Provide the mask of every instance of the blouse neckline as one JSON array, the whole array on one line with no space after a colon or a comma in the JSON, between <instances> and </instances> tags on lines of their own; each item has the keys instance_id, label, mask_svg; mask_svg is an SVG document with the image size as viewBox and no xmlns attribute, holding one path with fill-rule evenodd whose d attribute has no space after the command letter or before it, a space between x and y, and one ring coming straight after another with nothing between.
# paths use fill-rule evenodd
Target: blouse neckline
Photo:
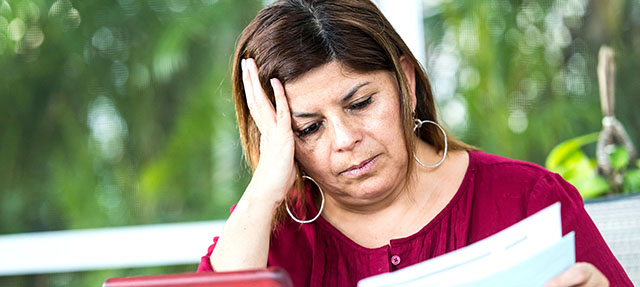
<instances>
[{"instance_id":1,"label":"blouse neckline","mask_svg":"<svg viewBox=\"0 0 640 287\"><path fill-rule=\"evenodd\" d=\"M388 244L383 245L379 247L371 248L365 247L360 245L344 234L329 222L321 215L316 221L318 225L322 227L332 235L338 238L346 244L365 253L376 253L382 251L386 251L391 244L400 244L404 242L410 241L416 237L420 236L434 228L452 209L463 195L468 191L468 187L475 172L476 158L473 150L468 151L469 158L469 162L461 184L453 197L441 211L430 221L425 226L415 233L405 237L391 239ZM316 205L311 204L310 209L312 214L318 213Z\"/></svg>"}]
</instances>

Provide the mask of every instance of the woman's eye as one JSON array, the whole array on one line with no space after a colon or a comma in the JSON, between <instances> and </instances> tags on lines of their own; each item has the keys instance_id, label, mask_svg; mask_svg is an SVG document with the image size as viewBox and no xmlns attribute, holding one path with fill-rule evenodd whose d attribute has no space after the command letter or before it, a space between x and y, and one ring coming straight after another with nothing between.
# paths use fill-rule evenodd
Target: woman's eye
<instances>
[{"instance_id":1,"label":"woman's eye","mask_svg":"<svg viewBox=\"0 0 640 287\"><path fill-rule=\"evenodd\" d=\"M297 133L298 137L303 137L311 134L315 132L319 129L319 123L315 123L311 125L310 125L307 127L298 131Z\"/></svg>"},{"instance_id":2,"label":"woman's eye","mask_svg":"<svg viewBox=\"0 0 640 287\"><path fill-rule=\"evenodd\" d=\"M373 96L369 96L368 98L362 101L352 104L348 109L355 110L361 109L367 106L371 103L372 97Z\"/></svg>"}]
</instances>

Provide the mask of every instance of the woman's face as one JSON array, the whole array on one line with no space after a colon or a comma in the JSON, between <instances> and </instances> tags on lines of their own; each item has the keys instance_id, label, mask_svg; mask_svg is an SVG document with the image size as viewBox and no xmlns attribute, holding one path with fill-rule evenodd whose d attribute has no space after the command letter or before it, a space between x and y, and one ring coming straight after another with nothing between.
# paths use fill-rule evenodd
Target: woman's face
<instances>
[{"instance_id":1,"label":"woman's face","mask_svg":"<svg viewBox=\"0 0 640 287\"><path fill-rule=\"evenodd\" d=\"M307 174L314 178L332 197L346 204L361 204L374 203L403 185L407 170L407 153L400 114L399 93L395 78L391 72L379 71L363 74L351 71L334 61L310 71L294 81L286 84L285 89L291 111L293 130L296 138L295 157Z\"/></svg>"}]
</instances>

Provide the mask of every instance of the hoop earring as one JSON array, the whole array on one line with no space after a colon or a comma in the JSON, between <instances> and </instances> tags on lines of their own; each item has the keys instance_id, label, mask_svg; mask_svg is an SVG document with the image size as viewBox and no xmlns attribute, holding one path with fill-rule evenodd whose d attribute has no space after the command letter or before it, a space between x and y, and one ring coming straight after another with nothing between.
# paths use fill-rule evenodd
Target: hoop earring
<instances>
[{"instance_id":1,"label":"hoop earring","mask_svg":"<svg viewBox=\"0 0 640 287\"><path fill-rule=\"evenodd\" d=\"M428 123L436 125L444 135L444 150L443 155L440 161L433 165L426 165L421 162L418 158L415 153L413 154L414 158L422 167L427 168L435 168L441 165L445 159L447 154L448 146L447 136L445 131L439 124L435 122L430 120L426 120L414 119L414 128L413 130L414 132L425 123Z\"/></svg>"},{"instance_id":2,"label":"hoop earring","mask_svg":"<svg viewBox=\"0 0 640 287\"><path fill-rule=\"evenodd\" d=\"M322 190L315 180L308 176L305 175L301 177L304 178L311 180L318 188L320 192L322 199L321 205L318 213L313 219L307 220L301 220L295 217L290 210L285 199L285 203L286 209L290 217L295 221L302 224L311 223L315 221L321 214L323 210L325 202L325 198Z\"/></svg>"}]
</instances>

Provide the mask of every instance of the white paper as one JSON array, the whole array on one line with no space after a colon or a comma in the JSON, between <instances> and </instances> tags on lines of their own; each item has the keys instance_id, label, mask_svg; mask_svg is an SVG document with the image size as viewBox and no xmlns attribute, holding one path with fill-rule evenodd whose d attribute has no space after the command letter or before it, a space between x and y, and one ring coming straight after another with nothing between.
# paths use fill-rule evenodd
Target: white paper
<instances>
[{"instance_id":1,"label":"white paper","mask_svg":"<svg viewBox=\"0 0 640 287\"><path fill-rule=\"evenodd\" d=\"M542 284L560 273L575 262L575 257L573 235L567 235L563 240L559 202L555 203L533 215L485 239L463 248L394 272L382 274L361 280L358 284L359 287L412 286L495 286L496 282L502 282L498 285L504 285L508 282L515 284L514 278L509 274L518 274L520 279L536 277L545 280ZM516 285L521 286L533 281L516 283ZM527 272L531 272L530 276L525 276ZM483 285L486 280L490 285ZM550 269L539 270L544 267ZM563 249L561 253L557 249Z\"/></svg>"}]
</instances>

